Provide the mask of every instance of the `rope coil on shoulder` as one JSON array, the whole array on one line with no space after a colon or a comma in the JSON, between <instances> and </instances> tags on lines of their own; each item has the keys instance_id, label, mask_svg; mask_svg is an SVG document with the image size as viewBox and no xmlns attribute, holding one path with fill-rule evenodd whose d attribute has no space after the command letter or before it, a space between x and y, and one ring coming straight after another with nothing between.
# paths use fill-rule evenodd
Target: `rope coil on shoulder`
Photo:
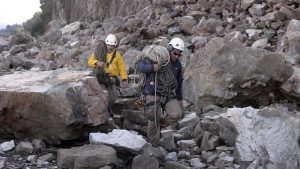
<instances>
[{"instance_id":1,"label":"rope coil on shoulder","mask_svg":"<svg viewBox=\"0 0 300 169\"><path fill-rule=\"evenodd\" d=\"M149 45L151 46L146 46L139 55L137 55L135 62L136 63L140 60L145 60L143 59L147 58L153 62L153 63L157 63L161 65L162 65L162 67L166 66L170 61L169 52L167 48L161 46L153 45ZM146 75L143 73L139 73L135 68L136 75L138 72L138 74L141 78L142 79L138 82L136 82L136 77L134 77L134 82L136 85L141 87L144 86L146 78ZM143 89L139 89L137 90L141 90Z\"/></svg>"},{"instance_id":2,"label":"rope coil on shoulder","mask_svg":"<svg viewBox=\"0 0 300 169\"><path fill-rule=\"evenodd\" d=\"M172 66L170 62L170 58L169 51L167 48L160 46L155 45L152 45L145 47L142 51L136 58L136 62L140 60L146 59L146 58L150 60L151 62L156 63L161 65L161 70L158 72L157 77L157 92L164 96L169 96L174 95L174 91L177 87L177 83L176 78L173 73L172 70ZM134 83L138 86L144 86L146 78L146 75L143 73L139 73L140 77L141 75L141 79L138 83ZM134 82L136 82L135 80L134 78ZM141 90L143 89L138 89Z\"/></svg>"},{"instance_id":3,"label":"rope coil on shoulder","mask_svg":"<svg viewBox=\"0 0 300 169\"><path fill-rule=\"evenodd\" d=\"M164 47L155 45L149 45L151 46L146 46L138 56L136 61L146 59L144 58L148 58L154 62L162 65L163 66L167 65L168 64L170 60L169 53L168 49Z\"/></svg>"}]
</instances>

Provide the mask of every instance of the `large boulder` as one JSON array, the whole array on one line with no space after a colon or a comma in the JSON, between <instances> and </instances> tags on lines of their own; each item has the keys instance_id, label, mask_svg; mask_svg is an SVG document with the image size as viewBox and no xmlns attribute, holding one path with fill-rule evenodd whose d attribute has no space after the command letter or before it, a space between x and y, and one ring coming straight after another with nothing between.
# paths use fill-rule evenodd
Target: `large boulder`
<instances>
[{"instance_id":1,"label":"large boulder","mask_svg":"<svg viewBox=\"0 0 300 169\"><path fill-rule=\"evenodd\" d=\"M273 92L279 88L281 84L287 80L293 74L293 69L285 65L284 59L281 55L261 49L243 48L232 48L221 38L213 38L203 49L198 50L185 71L184 92L184 97L194 102L198 110L211 104L225 106L249 106L249 105L257 107L263 105L268 105L274 98Z\"/></svg>"},{"instance_id":2,"label":"large boulder","mask_svg":"<svg viewBox=\"0 0 300 169\"><path fill-rule=\"evenodd\" d=\"M296 104L300 104L300 68L296 67L294 67L294 72L292 76L281 86L281 92L284 97L291 102Z\"/></svg>"},{"instance_id":3,"label":"large boulder","mask_svg":"<svg viewBox=\"0 0 300 169\"><path fill-rule=\"evenodd\" d=\"M228 144L236 147L235 149L238 160L242 163L252 162L259 159L261 168L272 168L276 169L283 168L296 169L300 167L299 163L300 159L299 155L300 151L297 141L300 131L299 127L300 123L300 119L299 112L290 112L285 108L281 106L273 106L260 109L255 109L251 107L241 108L231 108L227 110L227 112L220 114L220 118L217 120L220 126L223 126L220 132L220 137Z\"/></svg>"},{"instance_id":4,"label":"large boulder","mask_svg":"<svg viewBox=\"0 0 300 169\"><path fill-rule=\"evenodd\" d=\"M117 155L115 150L111 147L110 147L103 145L83 145L85 146L78 147L74 147L70 149L59 149L57 155L57 160L58 168L71 168L75 169L100 168L104 166L113 164L117 162Z\"/></svg>"},{"instance_id":5,"label":"large boulder","mask_svg":"<svg viewBox=\"0 0 300 169\"><path fill-rule=\"evenodd\" d=\"M59 143L63 140L77 139L83 136L86 131L93 127L101 128L107 121L109 117L107 110L107 92L103 91L95 78L87 75L91 72L85 71L73 71L64 69L60 69L55 71L43 71L45 72L35 71L19 72L14 74L2 76L0 78L0 128L5 129L19 139L28 138L38 138L46 141L49 143Z\"/></svg>"},{"instance_id":6,"label":"large boulder","mask_svg":"<svg viewBox=\"0 0 300 169\"><path fill-rule=\"evenodd\" d=\"M5 49L9 48L10 43L9 43L8 39L1 37L0 38L0 52L4 51Z\"/></svg>"},{"instance_id":7,"label":"large boulder","mask_svg":"<svg viewBox=\"0 0 300 169\"><path fill-rule=\"evenodd\" d=\"M286 56L287 60L293 64L297 65L299 64L300 56L300 21L294 19L290 21L287 27L287 30L285 35L284 38L285 46L289 49L285 49L286 51L287 52L285 58Z\"/></svg>"},{"instance_id":8,"label":"large boulder","mask_svg":"<svg viewBox=\"0 0 300 169\"><path fill-rule=\"evenodd\" d=\"M23 33L18 33L14 35L12 35L9 37L10 45L13 46L13 45L26 44L31 42L35 40L34 39L28 32L21 32Z\"/></svg>"}]
</instances>

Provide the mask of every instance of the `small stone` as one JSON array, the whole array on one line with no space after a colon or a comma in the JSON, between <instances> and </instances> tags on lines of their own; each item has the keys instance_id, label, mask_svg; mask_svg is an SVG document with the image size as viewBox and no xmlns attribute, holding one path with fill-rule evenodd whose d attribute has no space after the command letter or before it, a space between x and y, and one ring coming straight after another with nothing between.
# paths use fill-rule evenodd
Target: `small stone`
<instances>
[{"instance_id":1,"label":"small stone","mask_svg":"<svg viewBox=\"0 0 300 169\"><path fill-rule=\"evenodd\" d=\"M176 152L172 152L168 154L167 155L165 158L166 161L177 161L178 160L177 157L177 153Z\"/></svg>"}]
</instances>

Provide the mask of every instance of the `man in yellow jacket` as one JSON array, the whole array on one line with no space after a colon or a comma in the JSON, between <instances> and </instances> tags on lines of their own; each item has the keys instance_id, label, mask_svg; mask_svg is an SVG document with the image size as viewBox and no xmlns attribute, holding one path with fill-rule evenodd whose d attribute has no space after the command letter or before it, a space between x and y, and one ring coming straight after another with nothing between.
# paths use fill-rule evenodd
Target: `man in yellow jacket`
<instances>
[{"instance_id":1,"label":"man in yellow jacket","mask_svg":"<svg viewBox=\"0 0 300 169\"><path fill-rule=\"evenodd\" d=\"M117 40L115 35L110 34L106 37L105 41L106 47L107 52L103 59L99 59L99 57L95 56L95 52L92 53L88 61L88 65L93 68L99 68L104 70L104 71L111 80L112 82L113 83L108 86L106 86L108 91L109 96L109 100L108 107L111 108L115 102L117 98L118 94L117 85L119 85L118 78L119 75L123 82L123 84L126 88L128 86L128 82L127 81L128 77L127 72L125 68L125 64L123 59L121 55L118 51L116 51Z\"/></svg>"}]
</instances>

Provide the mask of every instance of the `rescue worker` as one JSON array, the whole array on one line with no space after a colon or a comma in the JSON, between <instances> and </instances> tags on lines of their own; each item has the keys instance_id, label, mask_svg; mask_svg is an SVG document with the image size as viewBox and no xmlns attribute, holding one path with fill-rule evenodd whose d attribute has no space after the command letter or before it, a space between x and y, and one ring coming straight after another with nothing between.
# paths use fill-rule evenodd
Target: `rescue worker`
<instances>
[{"instance_id":1,"label":"rescue worker","mask_svg":"<svg viewBox=\"0 0 300 169\"><path fill-rule=\"evenodd\" d=\"M152 62L146 59L141 60L136 63L137 70L146 74L146 78L144 87L145 103L145 112L148 119L148 131L147 135L150 143L151 143L155 146L159 145L160 135L160 127L175 126L175 124L182 116L181 108L182 94L182 85L183 81L182 70L182 65L179 59L182 54L184 50L184 43L182 39L178 38L173 38L169 43L167 55L169 54L169 63L167 66ZM160 84L159 74L163 74L162 71L166 72L162 68L170 69L170 73L166 75L170 75L160 79L170 80L164 84ZM163 90L160 86L164 86L170 83L175 83L173 84L169 84L173 87L169 91L159 92ZM160 53L157 50L156 53Z\"/></svg>"},{"instance_id":2,"label":"rescue worker","mask_svg":"<svg viewBox=\"0 0 300 169\"><path fill-rule=\"evenodd\" d=\"M88 65L93 68L103 70L106 74L106 76L103 76L103 80L99 79L98 82L103 85L104 84L108 91L109 97L108 106L109 110L112 107L116 100L118 95L118 87L120 86L120 82L118 76L122 79L124 88L128 86L128 80L127 82L128 77L127 72L125 68L125 64L123 59L121 55L116 49L117 43L117 39L115 35L111 34L110 34L106 37L105 42L106 46L101 45L101 41L97 46L95 52L93 52L90 56L88 61ZM97 55L101 55L99 51L104 51L106 50L107 52L101 59L101 56L97 56ZM104 79L107 78L109 79Z\"/></svg>"}]
</instances>

